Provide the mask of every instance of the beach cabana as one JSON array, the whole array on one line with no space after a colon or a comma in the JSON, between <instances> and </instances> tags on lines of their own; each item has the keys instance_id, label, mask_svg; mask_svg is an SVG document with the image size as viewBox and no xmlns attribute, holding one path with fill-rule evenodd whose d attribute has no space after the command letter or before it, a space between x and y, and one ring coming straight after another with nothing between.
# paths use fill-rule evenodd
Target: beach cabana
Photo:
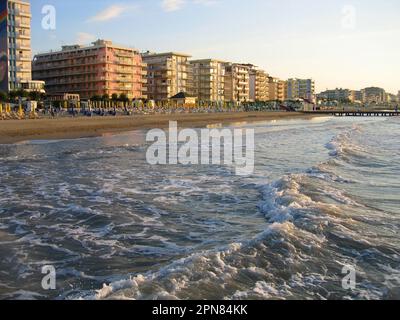
<instances>
[{"instance_id":1,"label":"beach cabana","mask_svg":"<svg viewBox=\"0 0 400 320\"><path fill-rule=\"evenodd\" d=\"M174 96L173 96L169 99L174 107L195 107L196 105L197 98L188 94L184 92L181 92Z\"/></svg>"}]
</instances>

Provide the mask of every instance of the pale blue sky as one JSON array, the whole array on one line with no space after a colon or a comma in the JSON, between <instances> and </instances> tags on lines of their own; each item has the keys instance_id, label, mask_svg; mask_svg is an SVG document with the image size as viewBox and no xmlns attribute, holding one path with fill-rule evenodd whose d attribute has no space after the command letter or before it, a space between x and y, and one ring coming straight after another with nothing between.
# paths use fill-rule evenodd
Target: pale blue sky
<instances>
[{"instance_id":1,"label":"pale blue sky","mask_svg":"<svg viewBox=\"0 0 400 320\"><path fill-rule=\"evenodd\" d=\"M290 77L315 78L318 91L339 86L354 89L359 89L371 85L380 86L395 94L400 88L400 1L396 0L330 0L326 1L316 0L132 0L128 1L96 0L32 0L33 22L33 37L32 42L34 53L58 49L61 45L79 42L89 43L96 38L110 39L117 43L143 50L160 51L177 51L192 54L194 58L216 58L228 61L256 64L275 76L285 79ZM53 4L57 10L56 31L46 31L41 28L42 7L47 4Z\"/></svg>"}]
</instances>

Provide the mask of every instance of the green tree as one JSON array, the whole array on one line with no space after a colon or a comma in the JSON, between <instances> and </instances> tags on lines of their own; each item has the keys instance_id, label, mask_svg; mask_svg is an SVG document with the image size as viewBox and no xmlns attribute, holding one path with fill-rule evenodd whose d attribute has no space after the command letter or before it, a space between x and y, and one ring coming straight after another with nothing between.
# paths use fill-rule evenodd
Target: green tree
<instances>
[{"instance_id":1,"label":"green tree","mask_svg":"<svg viewBox=\"0 0 400 320\"><path fill-rule=\"evenodd\" d=\"M41 94L39 92L33 91L31 93L30 91L28 95L30 100L35 101L40 101L41 99Z\"/></svg>"},{"instance_id":2,"label":"green tree","mask_svg":"<svg viewBox=\"0 0 400 320\"><path fill-rule=\"evenodd\" d=\"M55 101L54 104L55 109L56 108L60 108L61 106L61 102L59 101Z\"/></svg>"},{"instance_id":3,"label":"green tree","mask_svg":"<svg viewBox=\"0 0 400 320\"><path fill-rule=\"evenodd\" d=\"M120 101L127 102L129 100L126 94L122 93L121 95L120 93L119 99Z\"/></svg>"},{"instance_id":4,"label":"green tree","mask_svg":"<svg viewBox=\"0 0 400 320\"><path fill-rule=\"evenodd\" d=\"M9 95L9 100L13 102L15 102L15 101L18 96L18 92L14 90L13 90L9 92L8 97Z\"/></svg>"},{"instance_id":5,"label":"green tree","mask_svg":"<svg viewBox=\"0 0 400 320\"><path fill-rule=\"evenodd\" d=\"M118 94L114 93L113 95L112 93L112 99L113 101L117 101L118 99Z\"/></svg>"},{"instance_id":6,"label":"green tree","mask_svg":"<svg viewBox=\"0 0 400 320\"><path fill-rule=\"evenodd\" d=\"M29 92L25 91L27 90L22 89L18 89L17 92L17 96L20 98L27 98L29 96Z\"/></svg>"},{"instance_id":7,"label":"green tree","mask_svg":"<svg viewBox=\"0 0 400 320\"><path fill-rule=\"evenodd\" d=\"M105 94L102 96L102 100L105 101L109 101L110 99L109 94Z\"/></svg>"},{"instance_id":8,"label":"green tree","mask_svg":"<svg viewBox=\"0 0 400 320\"><path fill-rule=\"evenodd\" d=\"M8 95L4 92L0 91L0 102L6 102L8 98Z\"/></svg>"}]
</instances>

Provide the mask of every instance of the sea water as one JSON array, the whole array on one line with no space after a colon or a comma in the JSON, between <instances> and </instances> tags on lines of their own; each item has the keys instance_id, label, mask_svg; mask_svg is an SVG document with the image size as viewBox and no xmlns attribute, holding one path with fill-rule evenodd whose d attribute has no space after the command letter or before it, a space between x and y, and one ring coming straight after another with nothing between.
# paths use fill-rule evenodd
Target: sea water
<instances>
[{"instance_id":1,"label":"sea water","mask_svg":"<svg viewBox=\"0 0 400 320\"><path fill-rule=\"evenodd\" d=\"M0 299L381 299L400 298L400 121L394 118L315 118L311 120L289 120L232 124L230 128L255 128L255 172L247 177L237 176L232 168L225 166L187 166L177 165L151 166L146 161L145 130L86 139L32 142L0 146ZM40 272L45 265L55 266L56 274L56 290L44 290L41 285L44 275ZM356 270L356 282L351 291L343 287L343 267L351 265Z\"/></svg>"}]
</instances>

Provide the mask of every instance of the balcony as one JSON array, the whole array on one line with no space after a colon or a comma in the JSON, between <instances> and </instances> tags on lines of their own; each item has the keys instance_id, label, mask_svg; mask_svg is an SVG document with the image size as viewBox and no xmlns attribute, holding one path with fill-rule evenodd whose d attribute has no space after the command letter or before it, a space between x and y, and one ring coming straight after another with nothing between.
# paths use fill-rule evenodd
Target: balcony
<instances>
[{"instance_id":1,"label":"balcony","mask_svg":"<svg viewBox=\"0 0 400 320\"><path fill-rule=\"evenodd\" d=\"M27 39L31 39L31 34L27 32L15 32L15 36L16 38Z\"/></svg>"},{"instance_id":2,"label":"balcony","mask_svg":"<svg viewBox=\"0 0 400 320\"><path fill-rule=\"evenodd\" d=\"M23 44L16 44L15 47L17 50L21 50L30 51L31 49L29 45Z\"/></svg>"},{"instance_id":3,"label":"balcony","mask_svg":"<svg viewBox=\"0 0 400 320\"><path fill-rule=\"evenodd\" d=\"M31 14L28 10L16 9L12 10L11 9L11 13L13 13L17 16L21 16L31 18L32 15Z\"/></svg>"},{"instance_id":4,"label":"balcony","mask_svg":"<svg viewBox=\"0 0 400 320\"><path fill-rule=\"evenodd\" d=\"M173 66L168 64L169 65L152 65L147 69L150 71L172 71L174 70Z\"/></svg>"},{"instance_id":5,"label":"balcony","mask_svg":"<svg viewBox=\"0 0 400 320\"><path fill-rule=\"evenodd\" d=\"M31 61L31 56L29 55L22 55L18 54L17 56L16 54L16 60L19 61Z\"/></svg>"},{"instance_id":6,"label":"balcony","mask_svg":"<svg viewBox=\"0 0 400 320\"><path fill-rule=\"evenodd\" d=\"M246 86L245 87L249 86L249 83L244 81L239 81L238 83L237 81L237 86L240 87Z\"/></svg>"},{"instance_id":7,"label":"balcony","mask_svg":"<svg viewBox=\"0 0 400 320\"><path fill-rule=\"evenodd\" d=\"M134 66L134 63L132 61L116 60L114 62L110 62L115 64L117 65L132 66Z\"/></svg>"},{"instance_id":8,"label":"balcony","mask_svg":"<svg viewBox=\"0 0 400 320\"><path fill-rule=\"evenodd\" d=\"M27 68L19 68L17 67L16 69L17 73L22 74L29 74L29 75L31 74L31 70Z\"/></svg>"},{"instance_id":9,"label":"balcony","mask_svg":"<svg viewBox=\"0 0 400 320\"><path fill-rule=\"evenodd\" d=\"M22 28L26 28L30 29L30 23L20 21L16 21L15 24L16 27Z\"/></svg>"},{"instance_id":10,"label":"balcony","mask_svg":"<svg viewBox=\"0 0 400 320\"><path fill-rule=\"evenodd\" d=\"M125 78L118 78L114 81L121 83L132 83L133 81L133 79Z\"/></svg>"},{"instance_id":11,"label":"balcony","mask_svg":"<svg viewBox=\"0 0 400 320\"><path fill-rule=\"evenodd\" d=\"M127 74L131 74L133 73L132 69L124 69L118 68L114 71L117 73Z\"/></svg>"},{"instance_id":12,"label":"balcony","mask_svg":"<svg viewBox=\"0 0 400 320\"><path fill-rule=\"evenodd\" d=\"M120 53L122 52L118 52L114 54L116 55L114 56L125 58L133 58L134 56L133 52L127 53L129 52Z\"/></svg>"},{"instance_id":13,"label":"balcony","mask_svg":"<svg viewBox=\"0 0 400 320\"><path fill-rule=\"evenodd\" d=\"M247 74L245 75L249 74L249 70L245 69L238 69L236 73L239 74Z\"/></svg>"}]
</instances>

